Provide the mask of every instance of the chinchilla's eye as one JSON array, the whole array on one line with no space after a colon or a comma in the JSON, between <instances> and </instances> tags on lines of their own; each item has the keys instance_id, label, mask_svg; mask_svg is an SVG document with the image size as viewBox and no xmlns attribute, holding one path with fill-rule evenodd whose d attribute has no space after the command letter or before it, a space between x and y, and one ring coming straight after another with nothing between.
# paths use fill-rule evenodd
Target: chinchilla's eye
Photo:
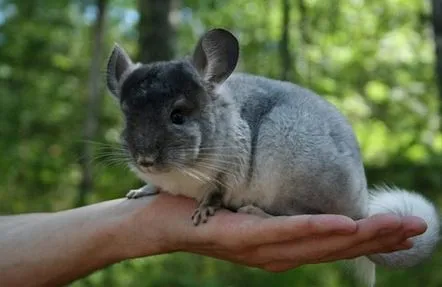
<instances>
[{"instance_id":1,"label":"chinchilla's eye","mask_svg":"<svg viewBox=\"0 0 442 287\"><path fill-rule=\"evenodd\" d=\"M180 110L174 110L171 114L170 118L171 118L172 123L177 125L181 125L185 122L185 118L183 114Z\"/></svg>"}]
</instances>

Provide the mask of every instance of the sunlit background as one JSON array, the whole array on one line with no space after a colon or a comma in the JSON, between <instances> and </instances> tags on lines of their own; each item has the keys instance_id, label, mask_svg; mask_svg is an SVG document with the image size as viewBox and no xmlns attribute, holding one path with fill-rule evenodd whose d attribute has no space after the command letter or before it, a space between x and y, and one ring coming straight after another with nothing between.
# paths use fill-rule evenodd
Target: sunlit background
<instances>
[{"instance_id":1,"label":"sunlit background","mask_svg":"<svg viewBox=\"0 0 442 287\"><path fill-rule=\"evenodd\" d=\"M222 0L146 0L142 1L104 0L0 0L0 212L4 214L39 211L56 211L123 196L128 190L141 184L122 163L113 159L109 147L117 144L121 121L119 109L105 88L104 76L106 60L115 41L127 49L133 58L145 62L170 59L190 54L200 34L212 27L223 27L232 31L240 40L241 50L239 70L291 81L313 89L335 104L351 120L361 145L370 184L380 184L384 182L419 191L442 206L442 174L441 93L438 89L437 61L442 62L436 55L435 30L442 38L442 26L437 31L437 19L442 19L442 1L404 0ZM75 282L71 286L214 286L313 286L338 287L357 286L352 277L339 263L306 266L281 274L275 274L189 254L172 254L120 263ZM424 265L402 271L378 270L378 286L442 286L442 255L440 251Z\"/></svg>"}]
</instances>

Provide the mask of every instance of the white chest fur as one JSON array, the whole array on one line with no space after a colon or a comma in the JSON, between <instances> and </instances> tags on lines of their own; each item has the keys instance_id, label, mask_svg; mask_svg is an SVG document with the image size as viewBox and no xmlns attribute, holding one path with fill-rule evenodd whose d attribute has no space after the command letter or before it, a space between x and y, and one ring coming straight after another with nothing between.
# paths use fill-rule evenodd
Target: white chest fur
<instances>
[{"instance_id":1,"label":"white chest fur","mask_svg":"<svg viewBox=\"0 0 442 287\"><path fill-rule=\"evenodd\" d=\"M163 189L163 190L175 195L182 195L188 197L194 198L198 200L201 199L206 189L208 177L203 171L180 171L175 169L166 173L154 174L146 174L136 170L137 175L143 180Z\"/></svg>"}]
</instances>

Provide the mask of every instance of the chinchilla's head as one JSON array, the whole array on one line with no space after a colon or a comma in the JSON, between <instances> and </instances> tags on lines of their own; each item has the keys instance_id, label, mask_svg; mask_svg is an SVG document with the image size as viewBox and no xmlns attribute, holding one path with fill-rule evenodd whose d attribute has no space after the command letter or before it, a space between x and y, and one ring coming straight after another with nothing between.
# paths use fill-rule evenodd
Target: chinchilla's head
<instances>
[{"instance_id":1,"label":"chinchilla's head","mask_svg":"<svg viewBox=\"0 0 442 287\"><path fill-rule=\"evenodd\" d=\"M200 147L204 146L213 138L215 131L217 107L217 87L227 79L236 67L239 51L238 43L235 37L228 31L221 29L214 29L203 35L196 46L192 57L181 60L143 64L133 63L124 49L116 44L108 60L107 73L107 87L118 100L125 119L125 127L122 133L123 144L130 156L132 166L144 173L151 173L164 172L172 168L182 168L192 164L198 157L200 153Z\"/></svg>"}]
</instances>

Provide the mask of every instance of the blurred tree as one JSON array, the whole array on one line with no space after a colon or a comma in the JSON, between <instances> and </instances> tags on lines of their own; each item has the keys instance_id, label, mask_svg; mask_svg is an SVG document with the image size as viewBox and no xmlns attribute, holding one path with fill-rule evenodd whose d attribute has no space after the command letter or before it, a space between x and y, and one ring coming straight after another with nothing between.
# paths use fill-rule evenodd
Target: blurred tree
<instances>
[{"instance_id":1,"label":"blurred tree","mask_svg":"<svg viewBox=\"0 0 442 287\"><path fill-rule=\"evenodd\" d=\"M289 36L290 12L291 8L289 0L282 0L281 7L282 11L281 34L281 39L279 45L280 45L281 71L281 80L288 80L290 71L293 64L292 58L289 49L290 49Z\"/></svg>"},{"instance_id":2,"label":"blurred tree","mask_svg":"<svg viewBox=\"0 0 442 287\"><path fill-rule=\"evenodd\" d=\"M0 2L1 7L0 48L0 89L2 95L10 95L0 97L0 117L1 148L5 155L0 163L2 171L0 201L0 210L10 212L41 210L50 210L59 204L63 205L71 200L76 193L77 175L76 156L75 149L81 136L81 103L84 93L79 87L85 78L88 57L81 57L88 53L84 48L81 30L85 25L79 14L79 7L67 0L53 1L18 1L6 0Z\"/></svg>"},{"instance_id":3,"label":"blurred tree","mask_svg":"<svg viewBox=\"0 0 442 287\"><path fill-rule=\"evenodd\" d=\"M441 103L439 104L440 110L440 115L442 115L442 0L432 0L432 18L433 28L435 40L436 62L436 70L437 82L439 90L439 95Z\"/></svg>"},{"instance_id":4,"label":"blurred tree","mask_svg":"<svg viewBox=\"0 0 442 287\"><path fill-rule=\"evenodd\" d=\"M83 137L84 139L82 155L80 162L82 167L82 180L80 184L76 206L83 206L86 202L86 195L92 191L94 186L93 181L94 176L92 167L94 152L91 142L96 139L99 126L99 116L103 93L100 87L102 86L101 65L103 58L103 41L105 26L105 18L108 2L108 0L97 0L95 6L96 13L93 28L92 55L89 73L89 90L86 108L87 108L83 131L84 133Z\"/></svg>"},{"instance_id":5,"label":"blurred tree","mask_svg":"<svg viewBox=\"0 0 442 287\"><path fill-rule=\"evenodd\" d=\"M299 20L300 40L298 41L298 45L302 47L308 47L311 43L309 32L309 21L308 8L305 2L305 0L299 0L298 2L299 16ZM309 61L308 59L304 59L304 63L303 68L306 80L305 83L307 85L311 85L311 75L309 67ZM304 49L306 48L301 48ZM303 55L305 54L304 52Z\"/></svg>"},{"instance_id":6,"label":"blurred tree","mask_svg":"<svg viewBox=\"0 0 442 287\"><path fill-rule=\"evenodd\" d=\"M170 20L170 14L172 6L172 0L139 0L138 3L140 15L140 18L138 26L139 36L139 57L141 62L146 63L154 61L169 60L174 56L174 51L173 47L174 43L174 32Z\"/></svg>"}]
</instances>

